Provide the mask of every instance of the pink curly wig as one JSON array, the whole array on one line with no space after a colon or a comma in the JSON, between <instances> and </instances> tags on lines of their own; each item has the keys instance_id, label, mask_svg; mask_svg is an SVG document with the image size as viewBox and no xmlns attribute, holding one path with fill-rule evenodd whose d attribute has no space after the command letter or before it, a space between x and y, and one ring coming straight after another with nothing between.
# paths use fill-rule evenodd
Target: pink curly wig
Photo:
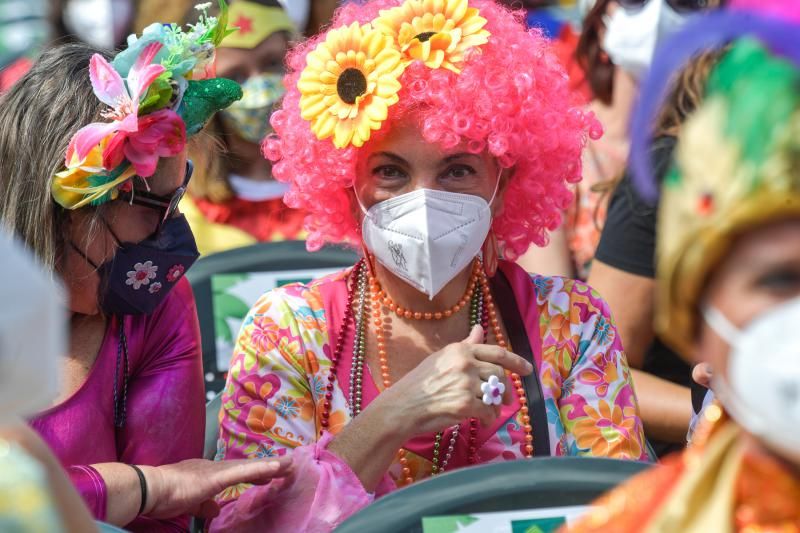
<instances>
[{"instance_id":1,"label":"pink curly wig","mask_svg":"<svg viewBox=\"0 0 800 533\"><path fill-rule=\"evenodd\" d=\"M371 141L386 133L397 118L413 112L426 140L448 149L464 142L472 153L490 152L503 168L514 168L506 189L504 205L492 224L505 258L513 259L524 253L532 242L540 246L547 244L547 232L560 226L562 212L573 199L569 185L581 179L581 153L588 135L597 139L603 132L593 115L582 112L576 96L569 91L567 77L540 30L526 30L520 12L512 12L490 0L469 0L488 22L489 42L467 56L460 75L444 69L430 69L418 61L408 67L401 77L400 101L389 109L389 117L378 132L373 132ZM284 199L288 206L306 211L307 249L316 250L326 243L360 243L360 231L351 202L359 148L336 149L331 139L319 141L300 115L298 80L306 64L306 56L324 37L324 33L297 46L288 56L287 91L281 110L274 112L271 122L276 134L264 141L264 155L274 163L273 173L277 180L292 184ZM362 5L350 4L338 10L331 27L372 21L382 10L402 4L402 0L375 0Z\"/></svg>"}]
</instances>

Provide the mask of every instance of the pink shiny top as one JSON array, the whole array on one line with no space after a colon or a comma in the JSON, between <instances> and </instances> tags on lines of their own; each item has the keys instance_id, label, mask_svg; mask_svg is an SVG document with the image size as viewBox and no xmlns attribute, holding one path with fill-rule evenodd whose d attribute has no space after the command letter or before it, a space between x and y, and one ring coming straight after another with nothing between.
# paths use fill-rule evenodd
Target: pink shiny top
<instances>
[{"instance_id":1,"label":"pink shiny top","mask_svg":"<svg viewBox=\"0 0 800 533\"><path fill-rule=\"evenodd\" d=\"M164 465L202 456L204 437L205 414L200 335L193 294L188 281L181 280L154 313L148 316L127 316L123 319L128 346L129 370L125 426L114 428L114 381L121 324L115 319L110 319L98 356L84 384L67 400L37 415L30 423L49 445L64 467L96 519L103 520L106 514L107 493L104 481L91 465L112 462L142 465ZM142 516L125 527L132 531L187 531L189 516L157 521ZM122 379L121 372L117 383L121 389Z\"/></svg>"}]
</instances>

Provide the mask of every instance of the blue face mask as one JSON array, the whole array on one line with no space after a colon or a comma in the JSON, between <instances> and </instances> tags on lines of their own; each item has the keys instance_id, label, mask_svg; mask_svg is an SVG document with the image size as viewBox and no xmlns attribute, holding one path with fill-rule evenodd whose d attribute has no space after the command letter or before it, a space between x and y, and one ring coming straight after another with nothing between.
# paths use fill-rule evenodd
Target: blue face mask
<instances>
[{"instance_id":1,"label":"blue face mask","mask_svg":"<svg viewBox=\"0 0 800 533\"><path fill-rule=\"evenodd\" d=\"M97 271L100 278L100 308L108 315L141 315L151 314L163 301L169 292L197 259L199 254L192 231L184 215L166 219L155 234L138 243L121 243L109 226L109 231L119 246L113 257L98 267L82 252L73 246Z\"/></svg>"}]
</instances>

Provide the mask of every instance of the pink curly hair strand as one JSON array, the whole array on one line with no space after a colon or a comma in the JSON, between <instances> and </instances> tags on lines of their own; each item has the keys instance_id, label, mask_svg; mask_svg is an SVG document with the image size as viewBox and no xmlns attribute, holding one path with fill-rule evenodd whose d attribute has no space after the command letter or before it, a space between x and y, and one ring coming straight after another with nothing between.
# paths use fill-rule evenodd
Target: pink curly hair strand
<instances>
[{"instance_id":1,"label":"pink curly hair strand","mask_svg":"<svg viewBox=\"0 0 800 533\"><path fill-rule=\"evenodd\" d=\"M581 180L581 154L588 137L597 139L603 131L593 114L584 112L578 97L569 91L567 75L539 29L526 30L521 12L513 12L491 0L470 0L470 6L478 8L491 35L488 43L468 54L459 75L445 69L431 69L419 62L409 65L401 77L400 101L389 109L389 117L370 142L386 134L398 118L413 113L420 123L424 139L447 149L464 142L471 153L489 152L503 168L512 169L502 210L492 225L505 258L513 260L524 253L531 244L546 245L549 233L560 225L563 211L573 199L569 184ZM324 33L296 46L287 57L286 95L281 108L272 115L271 123L276 133L263 142L263 155L273 162L274 178L292 185L284 200L288 206L306 211L307 248L313 251L328 243L360 244L360 236L352 198L359 148L336 149L331 139L318 140L305 120L300 115L298 81L308 54L324 37ZM382 10L402 4L402 0L375 0L362 5L350 4L337 10L331 27L372 21Z\"/></svg>"}]
</instances>

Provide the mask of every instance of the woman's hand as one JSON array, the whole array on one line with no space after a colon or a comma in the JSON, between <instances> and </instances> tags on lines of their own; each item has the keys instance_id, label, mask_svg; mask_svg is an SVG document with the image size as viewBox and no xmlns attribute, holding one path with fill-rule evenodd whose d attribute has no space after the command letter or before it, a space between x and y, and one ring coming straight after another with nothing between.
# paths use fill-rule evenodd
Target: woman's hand
<instances>
[{"instance_id":1,"label":"woman's hand","mask_svg":"<svg viewBox=\"0 0 800 533\"><path fill-rule=\"evenodd\" d=\"M216 462L202 459L192 459L173 464L156 467L141 466L148 484L148 501L143 514L152 518L171 518L183 514L188 514L206 519L215 518L219 513L219 505L212 499L225 488L242 483L265 484L275 478L286 476L291 465L289 457L267 460L236 460Z\"/></svg>"},{"instance_id":2,"label":"woman's hand","mask_svg":"<svg viewBox=\"0 0 800 533\"><path fill-rule=\"evenodd\" d=\"M706 363L698 363L692 370L692 377L695 382L702 386L707 388L711 388L711 384L713 373L710 364Z\"/></svg>"},{"instance_id":3,"label":"woman's hand","mask_svg":"<svg viewBox=\"0 0 800 533\"><path fill-rule=\"evenodd\" d=\"M469 418L478 418L483 426L489 426L500 415L500 406L488 406L483 403L481 385L494 374L506 384L505 404L511 403L512 389L505 375L505 370L525 376L533 372L533 366L522 358L500 347L482 344L483 332L481 327L476 325L464 341L452 344L431 355L376 399L384 409L393 409L392 417L409 432L409 436L440 430Z\"/></svg>"}]
</instances>

